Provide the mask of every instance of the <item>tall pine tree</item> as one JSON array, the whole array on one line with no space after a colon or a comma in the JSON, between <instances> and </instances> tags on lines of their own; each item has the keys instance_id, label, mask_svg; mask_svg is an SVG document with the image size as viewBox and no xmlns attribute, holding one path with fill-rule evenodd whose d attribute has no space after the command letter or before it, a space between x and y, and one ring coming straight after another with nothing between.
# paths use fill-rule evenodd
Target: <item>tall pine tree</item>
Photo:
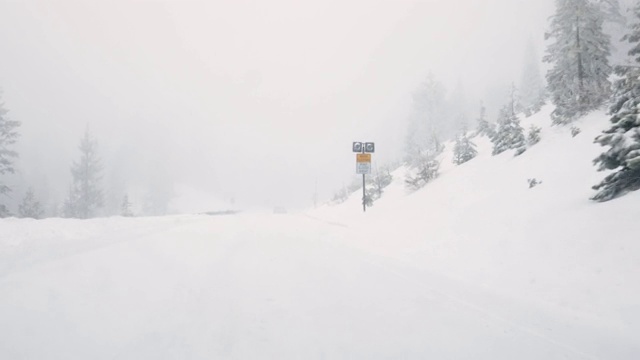
<instances>
[{"instance_id":1,"label":"tall pine tree","mask_svg":"<svg viewBox=\"0 0 640 360\"><path fill-rule=\"evenodd\" d=\"M15 159L18 155L16 151L12 149L13 146L17 140L18 136L17 128L20 126L20 122L8 119L7 115L8 111L4 107L4 105L1 100L1 92L0 95L0 175L15 172L13 165ZM12 189L0 179L0 196L5 195ZM9 212L5 205L0 204L0 217L8 216Z\"/></svg>"},{"instance_id":2,"label":"tall pine tree","mask_svg":"<svg viewBox=\"0 0 640 360\"><path fill-rule=\"evenodd\" d=\"M604 33L602 28L605 16L599 8L588 0L556 0L556 12L551 18L550 31L544 35L546 39L554 39L548 47L546 56L542 59L552 65L546 76L551 98L556 108L552 114L554 124L566 124L583 115L602 106L609 97L611 84L608 79L612 70L608 61L610 53L610 37Z\"/></svg>"},{"instance_id":3,"label":"tall pine tree","mask_svg":"<svg viewBox=\"0 0 640 360\"><path fill-rule=\"evenodd\" d=\"M595 142L610 148L593 161L599 166L599 170L616 170L593 188L599 192L592 199L598 201L607 201L631 191L640 189L640 67L626 66L616 67L616 74L622 77L614 83L614 90L613 103L610 109L612 126L601 135L596 138ZM640 63L640 3L634 8L634 14L638 22L632 25L631 32L623 38L634 45L629 52L636 63Z\"/></svg>"},{"instance_id":4,"label":"tall pine tree","mask_svg":"<svg viewBox=\"0 0 640 360\"><path fill-rule=\"evenodd\" d=\"M80 143L79 149L81 153L80 160L72 165L71 171L73 178L73 183L70 189L69 197L65 203L65 215L69 217L75 217L85 219L95 216L95 211L103 205L103 194L100 182L102 177L102 168L100 160L97 153L97 144L96 140L92 138L87 128Z\"/></svg>"}]
</instances>

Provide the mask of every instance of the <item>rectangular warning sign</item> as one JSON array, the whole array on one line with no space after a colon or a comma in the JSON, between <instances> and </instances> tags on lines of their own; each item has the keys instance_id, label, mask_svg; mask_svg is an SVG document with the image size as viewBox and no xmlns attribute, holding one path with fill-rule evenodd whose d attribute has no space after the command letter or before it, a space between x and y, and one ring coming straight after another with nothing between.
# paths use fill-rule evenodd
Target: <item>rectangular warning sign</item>
<instances>
[{"instance_id":1,"label":"rectangular warning sign","mask_svg":"<svg viewBox=\"0 0 640 360\"><path fill-rule=\"evenodd\" d=\"M359 163L371 163L371 154L356 154L356 161Z\"/></svg>"}]
</instances>

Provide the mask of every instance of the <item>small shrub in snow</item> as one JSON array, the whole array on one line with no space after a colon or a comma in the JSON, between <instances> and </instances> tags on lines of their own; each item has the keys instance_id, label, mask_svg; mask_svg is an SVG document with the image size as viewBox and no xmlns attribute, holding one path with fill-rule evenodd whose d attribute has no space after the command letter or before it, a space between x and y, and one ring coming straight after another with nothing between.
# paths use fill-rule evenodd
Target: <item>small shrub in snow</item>
<instances>
[{"instance_id":1,"label":"small shrub in snow","mask_svg":"<svg viewBox=\"0 0 640 360\"><path fill-rule=\"evenodd\" d=\"M366 199L369 203L366 205L371 206L375 200L381 198L385 188L390 185L393 179L389 169L387 168L380 171L376 169L375 173L368 177L367 178L367 184L368 186L366 192L367 199Z\"/></svg>"},{"instance_id":2,"label":"small shrub in snow","mask_svg":"<svg viewBox=\"0 0 640 360\"><path fill-rule=\"evenodd\" d=\"M437 177L440 163L436 158L437 154L429 151L424 151L418 158L414 159L414 163L410 164L411 168L407 174L405 182L407 187L412 190L416 190L421 188L432 180Z\"/></svg>"},{"instance_id":3,"label":"small shrub in snow","mask_svg":"<svg viewBox=\"0 0 640 360\"><path fill-rule=\"evenodd\" d=\"M575 126L572 126L570 129L572 137L576 137L577 135L581 133L581 129Z\"/></svg>"},{"instance_id":4,"label":"small shrub in snow","mask_svg":"<svg viewBox=\"0 0 640 360\"><path fill-rule=\"evenodd\" d=\"M527 180L529 184L529 188L532 188L542 183L543 182L538 180L535 178L531 178Z\"/></svg>"},{"instance_id":5,"label":"small shrub in snow","mask_svg":"<svg viewBox=\"0 0 640 360\"><path fill-rule=\"evenodd\" d=\"M366 207L372 207L374 202L372 195L373 194L368 191L365 192L364 202Z\"/></svg>"}]
</instances>

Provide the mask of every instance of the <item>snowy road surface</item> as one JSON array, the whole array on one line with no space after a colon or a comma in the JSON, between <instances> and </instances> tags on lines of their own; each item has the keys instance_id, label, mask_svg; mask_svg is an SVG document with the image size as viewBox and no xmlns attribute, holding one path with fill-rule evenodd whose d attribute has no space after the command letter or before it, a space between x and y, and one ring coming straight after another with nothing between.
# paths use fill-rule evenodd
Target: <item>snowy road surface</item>
<instances>
[{"instance_id":1,"label":"snowy road surface","mask_svg":"<svg viewBox=\"0 0 640 360\"><path fill-rule=\"evenodd\" d=\"M298 215L251 214L225 217L186 216L151 219L107 219L87 221L80 228L77 221L56 219L34 222L15 220L2 224L22 231L11 246L6 241L0 274L0 359L535 359L640 359L640 346L635 335L622 332L613 324L534 305L407 264L399 259L374 254L350 244L350 228ZM73 233L58 234L52 229L71 228ZM32 242L18 240L28 231ZM12 232L7 230L1 235L8 237Z\"/></svg>"}]
</instances>

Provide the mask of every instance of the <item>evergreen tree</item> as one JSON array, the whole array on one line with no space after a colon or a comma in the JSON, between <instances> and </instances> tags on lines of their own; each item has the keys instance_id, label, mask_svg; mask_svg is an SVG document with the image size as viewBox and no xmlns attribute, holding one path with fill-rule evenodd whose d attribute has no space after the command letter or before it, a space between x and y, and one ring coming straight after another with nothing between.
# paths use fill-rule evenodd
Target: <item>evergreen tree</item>
<instances>
[{"instance_id":1,"label":"evergreen tree","mask_svg":"<svg viewBox=\"0 0 640 360\"><path fill-rule=\"evenodd\" d=\"M102 167L97 152L97 144L96 140L92 138L88 128L80 142L79 149L81 153L80 160L72 165L71 171L73 178L73 184L70 189L69 196L65 203L65 216L86 219L94 216L96 210L103 205L103 194L100 185Z\"/></svg>"},{"instance_id":2,"label":"evergreen tree","mask_svg":"<svg viewBox=\"0 0 640 360\"><path fill-rule=\"evenodd\" d=\"M551 18L550 31L545 35L545 39L555 39L549 46L544 61L553 64L546 77L552 100L556 108L552 114L554 124L563 124L571 122L576 118L602 106L608 98L610 91L610 83L608 78L612 70L607 60L610 54L610 38L602 30L604 16L600 8L586 0L556 0L556 12Z\"/></svg>"},{"instance_id":3,"label":"evergreen tree","mask_svg":"<svg viewBox=\"0 0 640 360\"><path fill-rule=\"evenodd\" d=\"M510 105L508 105L501 109L497 123L497 130L495 135L492 139L494 146L492 154L496 155L510 149L516 149L516 155L521 154L526 149L524 133L524 129L521 127L520 122L514 110L512 101Z\"/></svg>"},{"instance_id":4,"label":"evergreen tree","mask_svg":"<svg viewBox=\"0 0 640 360\"><path fill-rule=\"evenodd\" d=\"M476 145L471 141L467 135L466 130L463 130L462 134L459 135L456 139L453 151L453 163L459 165L464 163L474 158L477 154Z\"/></svg>"},{"instance_id":5,"label":"evergreen tree","mask_svg":"<svg viewBox=\"0 0 640 360\"><path fill-rule=\"evenodd\" d=\"M476 134L479 136L486 136L492 138L495 134L495 125L488 122L486 118L486 110L485 106L481 103L479 116L477 120L477 127Z\"/></svg>"},{"instance_id":6,"label":"evergreen tree","mask_svg":"<svg viewBox=\"0 0 640 360\"><path fill-rule=\"evenodd\" d=\"M527 144L530 146L537 144L540 140L540 136L541 128L534 125L531 125L527 136Z\"/></svg>"},{"instance_id":7,"label":"evergreen tree","mask_svg":"<svg viewBox=\"0 0 640 360\"><path fill-rule=\"evenodd\" d=\"M121 207L121 216L126 217L130 217L134 216L131 208L132 206L131 201L130 203L128 195L125 195L122 202Z\"/></svg>"},{"instance_id":8,"label":"evergreen tree","mask_svg":"<svg viewBox=\"0 0 640 360\"><path fill-rule=\"evenodd\" d=\"M8 110L5 109L0 96L0 176L9 173L14 173L14 160L18 155L16 151L12 150L12 147L17 140L18 136L17 128L20 126L20 122L11 120L9 120L7 116ZM0 196L5 195L11 191L10 187L0 180ZM10 216L10 213L4 204L0 204L0 217Z\"/></svg>"},{"instance_id":9,"label":"evergreen tree","mask_svg":"<svg viewBox=\"0 0 640 360\"><path fill-rule=\"evenodd\" d=\"M34 191L30 187L22 201L22 202L19 206L19 216L22 218L29 218L40 219L44 212L42 207L39 201L35 197Z\"/></svg>"},{"instance_id":10,"label":"evergreen tree","mask_svg":"<svg viewBox=\"0 0 640 360\"><path fill-rule=\"evenodd\" d=\"M529 39L526 52L520 86L521 90L521 100L523 111L527 117L540 111L542 107L545 103L546 93L545 85L540 70L537 55L532 40Z\"/></svg>"},{"instance_id":11,"label":"evergreen tree","mask_svg":"<svg viewBox=\"0 0 640 360\"><path fill-rule=\"evenodd\" d=\"M621 78L614 83L614 100L610 109L612 126L601 135L596 138L595 142L610 148L593 161L598 165L600 170L617 170L604 178L602 182L592 187L599 192L592 199L598 201L607 201L631 191L640 189L640 67L617 67L616 72ZM631 32L624 38L634 45L628 54L634 58L635 62L640 63L640 21L632 25ZM634 9L635 17L640 19L640 3Z\"/></svg>"}]
</instances>

